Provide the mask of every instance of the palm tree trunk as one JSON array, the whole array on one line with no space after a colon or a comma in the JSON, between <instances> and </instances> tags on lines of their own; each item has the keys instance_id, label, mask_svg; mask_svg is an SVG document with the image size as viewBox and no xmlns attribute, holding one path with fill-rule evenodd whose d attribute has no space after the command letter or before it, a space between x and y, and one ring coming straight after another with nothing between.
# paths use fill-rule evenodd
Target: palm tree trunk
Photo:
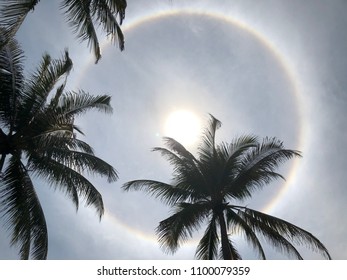
<instances>
[{"instance_id":1,"label":"palm tree trunk","mask_svg":"<svg viewBox=\"0 0 347 280\"><path fill-rule=\"evenodd\" d=\"M218 216L220 227L221 238L222 248L223 259L226 260L232 260L233 258L232 259L231 249L229 245L229 241L227 231L226 224L223 212L221 211L219 211Z\"/></svg>"}]
</instances>

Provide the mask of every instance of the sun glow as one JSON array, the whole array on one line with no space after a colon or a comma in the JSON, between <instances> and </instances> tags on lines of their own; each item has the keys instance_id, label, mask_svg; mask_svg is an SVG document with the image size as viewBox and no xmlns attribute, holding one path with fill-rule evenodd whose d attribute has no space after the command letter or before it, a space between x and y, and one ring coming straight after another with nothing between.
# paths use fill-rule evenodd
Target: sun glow
<instances>
[{"instance_id":1,"label":"sun glow","mask_svg":"<svg viewBox=\"0 0 347 280\"><path fill-rule=\"evenodd\" d=\"M201 124L200 120L193 112L186 110L178 110L170 114L166 120L165 125L165 136L173 138L178 141L185 146L190 146L196 143L199 138L201 134Z\"/></svg>"}]
</instances>

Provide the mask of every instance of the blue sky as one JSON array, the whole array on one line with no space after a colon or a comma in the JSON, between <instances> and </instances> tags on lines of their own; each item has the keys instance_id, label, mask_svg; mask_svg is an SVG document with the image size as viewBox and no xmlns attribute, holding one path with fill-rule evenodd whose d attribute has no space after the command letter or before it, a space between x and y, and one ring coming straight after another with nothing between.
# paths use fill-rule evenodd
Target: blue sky
<instances>
[{"instance_id":1,"label":"blue sky","mask_svg":"<svg viewBox=\"0 0 347 280\"><path fill-rule=\"evenodd\" d=\"M346 143L346 86L347 60L345 53L347 47L345 1L300 0L228 1L196 0L165 1L129 1L123 28L125 36L125 51L121 52L105 39L102 45L102 58L96 66L86 43L80 43L74 37L58 8L60 1L42 1L26 20L18 34L18 39L25 51L27 72L35 68L44 52L58 58L66 46L75 65L68 82L68 89L83 89L94 94L106 93L112 95L113 115L89 114L77 120L86 135L85 140L95 148L97 155L109 162L119 171L120 179L112 185L98 178L91 178L104 197L106 212L100 223L94 210L81 206L77 213L72 204L63 194L50 188L43 181L35 181L47 219L49 235L49 259L193 259L198 233L174 255L165 255L156 241L155 228L161 220L169 215L169 208L140 192L125 193L121 189L122 184L133 179L151 179L170 181L170 167L160 155L150 151L152 147L161 146L165 128L165 121L170 113L179 109L192 110L204 123L209 112L224 123L218 134L218 140L228 142L240 135L251 133L260 137L275 136L282 140L287 148L301 150L304 158L286 163L281 170L287 181L274 182L255 194L246 204L292 222L316 235L326 246L334 259L347 259L347 226L342 214L346 209L345 168L347 164L344 154ZM16 248L10 248L4 231L0 229L0 259L18 259ZM256 257L240 238L235 238L245 259ZM318 254L302 249L303 257L310 259L320 258ZM284 257L268 248L268 258Z\"/></svg>"}]
</instances>

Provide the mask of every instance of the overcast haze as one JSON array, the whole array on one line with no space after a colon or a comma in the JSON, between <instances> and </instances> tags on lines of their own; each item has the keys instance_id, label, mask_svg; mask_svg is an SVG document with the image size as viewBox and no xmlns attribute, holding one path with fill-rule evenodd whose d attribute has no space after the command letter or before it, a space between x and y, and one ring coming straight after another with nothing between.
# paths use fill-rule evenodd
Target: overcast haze
<instances>
[{"instance_id":1,"label":"overcast haze","mask_svg":"<svg viewBox=\"0 0 347 280\"><path fill-rule=\"evenodd\" d=\"M279 137L287 148L302 151L303 158L288 162L280 169L287 181L276 181L257 193L245 204L289 221L311 232L327 247L333 259L347 259L347 223L345 218L347 194L345 179L347 162L345 154L347 141L346 109L347 37L347 1L301 0L230 1L188 0L129 1L124 23L122 27L125 35L125 49L122 53L105 39L102 45L102 57L98 64L94 65L94 57L85 43L78 43L58 9L60 1L41 1L34 12L29 14L18 34L18 39L24 50L26 58L25 69L29 72L38 64L43 53L47 52L53 57L60 57L66 46L75 65L67 84L68 89L83 89L94 94L112 94L113 115L94 113L83 116L76 121L85 133L85 140L94 147L97 155L112 164L119 173L120 179L112 185L98 178L92 179L103 196L106 212L100 223L94 208L85 208L82 203L77 214L72 203L63 194L48 187L44 182L35 181L46 217L49 235L48 259L193 259L197 241L202 235L198 233L174 255L165 255L156 241L155 229L159 222L170 214L169 209L154 199L141 192L123 192L120 187L127 181L137 179L152 179L170 182L171 168L160 154L151 152L151 147L162 146L166 119L170 113L179 109L189 110L198 116L204 126L210 112L223 123L216 140L228 142L242 134L254 134L260 137ZM0 259L18 259L17 248L10 248L6 231L0 229ZM245 258L257 258L242 240L237 238L241 255ZM317 253L302 250L304 258L311 259L321 258ZM268 259L285 258L267 247Z\"/></svg>"}]
</instances>

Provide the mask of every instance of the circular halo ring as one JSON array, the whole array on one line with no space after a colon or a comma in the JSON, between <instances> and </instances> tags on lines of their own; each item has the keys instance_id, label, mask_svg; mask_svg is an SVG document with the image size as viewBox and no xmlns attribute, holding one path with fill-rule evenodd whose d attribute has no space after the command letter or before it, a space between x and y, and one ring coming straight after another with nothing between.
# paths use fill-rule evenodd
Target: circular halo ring
<instances>
[{"instance_id":1,"label":"circular halo ring","mask_svg":"<svg viewBox=\"0 0 347 280\"><path fill-rule=\"evenodd\" d=\"M292 88L291 92L293 93L298 113L298 119L300 120L297 144L298 150L303 150L306 137L305 132L306 125L303 112L300 90L299 80L294 71L292 66L287 58L279 50L272 41L254 27L247 23L218 11L208 11L208 12L198 9L197 10L189 8L178 8L176 9L162 10L154 12L131 19L129 23L125 24L123 27L123 33L129 32L141 25L172 16L183 15L190 15L203 16L232 25L242 30L251 35L275 57L277 63L280 65ZM277 195L266 205L261 210L268 213L273 211L275 207L292 184L295 178L295 175L299 161L295 158L286 180ZM157 243L156 237L152 234L146 233L131 227L107 210L105 213L105 218L109 219L120 227L138 238ZM85 65L77 78L77 82L81 80L90 66L94 64L94 59L89 57L86 61ZM102 47L104 47L110 43L106 40L102 43ZM195 241L188 242L185 243L188 245Z\"/></svg>"}]
</instances>

